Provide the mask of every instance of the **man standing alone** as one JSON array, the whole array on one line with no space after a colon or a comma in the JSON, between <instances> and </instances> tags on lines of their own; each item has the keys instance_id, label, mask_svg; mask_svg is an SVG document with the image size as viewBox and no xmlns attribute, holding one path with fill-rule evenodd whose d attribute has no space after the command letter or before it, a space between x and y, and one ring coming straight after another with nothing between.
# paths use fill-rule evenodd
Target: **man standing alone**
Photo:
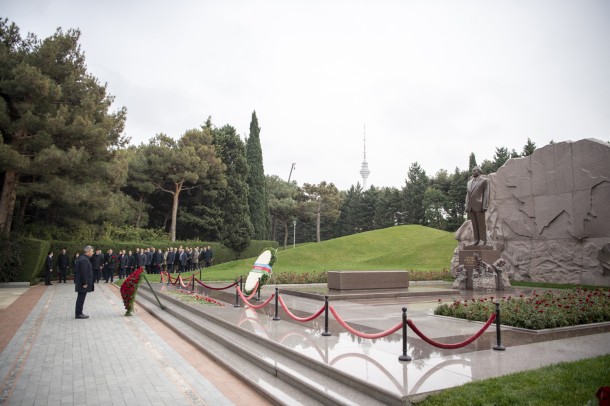
<instances>
[{"instance_id":1,"label":"man standing alone","mask_svg":"<svg viewBox=\"0 0 610 406\"><path fill-rule=\"evenodd\" d=\"M481 176L482 172L480 167L476 166L472 169L472 178L467 182L466 212L471 220L474 238L474 245L486 245L487 239L485 219L485 213L488 208L489 200L489 191L488 180Z\"/></svg>"},{"instance_id":2,"label":"man standing alone","mask_svg":"<svg viewBox=\"0 0 610 406\"><path fill-rule=\"evenodd\" d=\"M52 285L51 280L52 276L53 262L53 252L49 251L46 259L45 266L45 286L49 286Z\"/></svg>"},{"instance_id":3,"label":"man standing alone","mask_svg":"<svg viewBox=\"0 0 610 406\"><path fill-rule=\"evenodd\" d=\"M61 248L61 253L58 257L59 282L57 283L62 283L60 282L66 283L66 279L67 271L69 267L69 257L67 253L65 248Z\"/></svg>"},{"instance_id":4,"label":"man standing alone","mask_svg":"<svg viewBox=\"0 0 610 406\"><path fill-rule=\"evenodd\" d=\"M90 317L82 313L86 296L87 293L93 291L94 287L93 282L93 271L90 259L93 254L93 247L88 245L84 247L84 255L80 255L76 263L75 276L75 290L77 293L77 297L75 311L75 319L85 319Z\"/></svg>"}]
</instances>

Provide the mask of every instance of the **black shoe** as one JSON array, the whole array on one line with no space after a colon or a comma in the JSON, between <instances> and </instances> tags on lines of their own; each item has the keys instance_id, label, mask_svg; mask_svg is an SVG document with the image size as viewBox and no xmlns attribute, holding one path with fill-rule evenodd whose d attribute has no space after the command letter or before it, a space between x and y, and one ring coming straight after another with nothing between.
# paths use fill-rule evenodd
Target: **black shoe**
<instances>
[{"instance_id":1,"label":"black shoe","mask_svg":"<svg viewBox=\"0 0 610 406\"><path fill-rule=\"evenodd\" d=\"M89 318L89 316L84 314L79 314L81 315L76 315L75 318L78 319L85 319Z\"/></svg>"}]
</instances>

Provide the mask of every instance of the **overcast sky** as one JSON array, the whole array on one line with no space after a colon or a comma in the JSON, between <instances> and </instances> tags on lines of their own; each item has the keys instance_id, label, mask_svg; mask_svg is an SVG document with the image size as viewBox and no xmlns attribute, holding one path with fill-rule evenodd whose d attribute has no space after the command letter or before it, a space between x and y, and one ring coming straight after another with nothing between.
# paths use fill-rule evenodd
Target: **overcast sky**
<instances>
[{"instance_id":1,"label":"overcast sky","mask_svg":"<svg viewBox=\"0 0 610 406\"><path fill-rule=\"evenodd\" d=\"M48 37L58 28L80 28L89 71L108 87L118 106L128 107L126 133L136 145L162 132L177 138L188 129L201 126L209 115L216 126L231 124L243 138L248 134L252 110L257 112L266 173L288 178L292 162L297 163L292 179L302 183L334 182L343 191L361 180L359 172L363 157L363 129L366 124L367 160L370 168L369 185L402 187L410 164L417 161L430 176L441 170L467 169L469 153L474 152L479 163L492 157L498 145L521 151L529 136L539 147L554 142L587 138L610 140L610 0L570 0L458 1L454 0L388 1L256 1L2 0L0 14L40 38Z\"/></svg>"}]
</instances>

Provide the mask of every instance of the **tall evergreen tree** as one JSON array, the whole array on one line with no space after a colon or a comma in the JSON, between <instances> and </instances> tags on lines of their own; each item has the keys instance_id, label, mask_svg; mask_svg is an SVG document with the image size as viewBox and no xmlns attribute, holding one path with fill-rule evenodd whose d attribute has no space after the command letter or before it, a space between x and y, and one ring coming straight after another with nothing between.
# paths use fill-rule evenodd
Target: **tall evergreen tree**
<instances>
[{"instance_id":1,"label":"tall evergreen tree","mask_svg":"<svg viewBox=\"0 0 610 406\"><path fill-rule=\"evenodd\" d=\"M405 222L408 224L424 224L425 220L424 196L425 192L429 185L429 180L425 172L416 161L410 167L407 175L406 184L403 190L404 198L404 210Z\"/></svg>"},{"instance_id":2,"label":"tall evergreen tree","mask_svg":"<svg viewBox=\"0 0 610 406\"><path fill-rule=\"evenodd\" d=\"M253 111L250 126L250 131L249 136L246 142L246 153L249 172L247 183L249 187L248 203L250 211L250 217L254 230L253 238L261 240L268 238L268 231L270 224L270 219L264 170L262 150L260 140L260 129L255 111Z\"/></svg>"},{"instance_id":3,"label":"tall evergreen tree","mask_svg":"<svg viewBox=\"0 0 610 406\"><path fill-rule=\"evenodd\" d=\"M245 146L233 127L228 124L214 132L214 143L217 153L225 168L224 172L227 183L227 187L218 193L218 202L223 208L222 215L221 241L227 246L240 253L247 248L253 233L253 229L250 219L250 212L248 206L248 187L247 183L248 173L248 167L246 159Z\"/></svg>"},{"instance_id":4,"label":"tall evergreen tree","mask_svg":"<svg viewBox=\"0 0 610 406\"><path fill-rule=\"evenodd\" d=\"M476 158L474 153L471 153L469 157L469 171L473 171L472 170L477 164Z\"/></svg>"},{"instance_id":5,"label":"tall evergreen tree","mask_svg":"<svg viewBox=\"0 0 610 406\"><path fill-rule=\"evenodd\" d=\"M0 174L2 178L0 201L0 234L6 235L10 232L17 202L21 217L29 209L37 215L44 214L43 221L99 222L120 213L116 206L120 199L119 187L126 177L127 165L117 160L116 149L124 146L127 141L122 134L126 115L125 108L110 112L113 97L107 94L106 87L87 71L84 54L79 46L80 34L79 30L56 31L54 35L41 41L32 34L22 38L17 26L5 19L0 21L0 128L2 138L0 145Z\"/></svg>"},{"instance_id":6,"label":"tall evergreen tree","mask_svg":"<svg viewBox=\"0 0 610 406\"><path fill-rule=\"evenodd\" d=\"M536 149L536 145L528 136L527 142L523 148L522 155L523 156L529 156L533 154L533 153Z\"/></svg>"}]
</instances>

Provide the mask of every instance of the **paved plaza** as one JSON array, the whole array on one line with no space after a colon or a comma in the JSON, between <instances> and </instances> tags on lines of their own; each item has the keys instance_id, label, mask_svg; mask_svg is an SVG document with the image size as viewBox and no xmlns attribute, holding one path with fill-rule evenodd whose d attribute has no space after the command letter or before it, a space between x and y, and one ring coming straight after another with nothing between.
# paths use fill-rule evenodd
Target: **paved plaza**
<instances>
[{"instance_id":1,"label":"paved plaza","mask_svg":"<svg viewBox=\"0 0 610 406\"><path fill-rule=\"evenodd\" d=\"M73 284L60 284L0 289L0 405L263 405L273 403L228 371L227 366L207 356L162 323L163 312L152 303L140 303L133 317L126 317L117 287L99 283L85 301L85 313L92 317L84 320L74 319L75 292ZM416 396L472 381L540 367L559 362L576 360L610 353L610 325L592 330L583 329L565 330L550 334L531 334L509 329L502 330L506 351L494 351L495 335L492 328L479 340L459 350L442 350L432 347L409 332L409 353L414 357L412 362L398 362L401 347L400 332L386 338L375 340L358 339L331 322L332 337L320 336L321 319L308 323L296 323L282 313L282 321L272 321L272 304L259 313L245 307L234 308L228 299L225 307L207 306L205 311L256 335L298 352L385 390L404 396ZM430 337L448 343L463 340L481 328L481 324L432 316L432 310L436 305L435 287L429 287L432 296L426 297L343 300L332 303L338 313L354 327L371 331L383 331L397 323L402 305L408 306L410 318ZM298 309L301 317L315 312L322 305L319 300L283 294L283 299L291 309ZM266 287L261 297L266 298L273 292L273 287ZM155 285L159 291L166 291L172 287ZM158 320L144 309L157 314ZM298 402L288 399L284 403L291 404ZM412 291L424 288L413 285Z\"/></svg>"}]
</instances>

